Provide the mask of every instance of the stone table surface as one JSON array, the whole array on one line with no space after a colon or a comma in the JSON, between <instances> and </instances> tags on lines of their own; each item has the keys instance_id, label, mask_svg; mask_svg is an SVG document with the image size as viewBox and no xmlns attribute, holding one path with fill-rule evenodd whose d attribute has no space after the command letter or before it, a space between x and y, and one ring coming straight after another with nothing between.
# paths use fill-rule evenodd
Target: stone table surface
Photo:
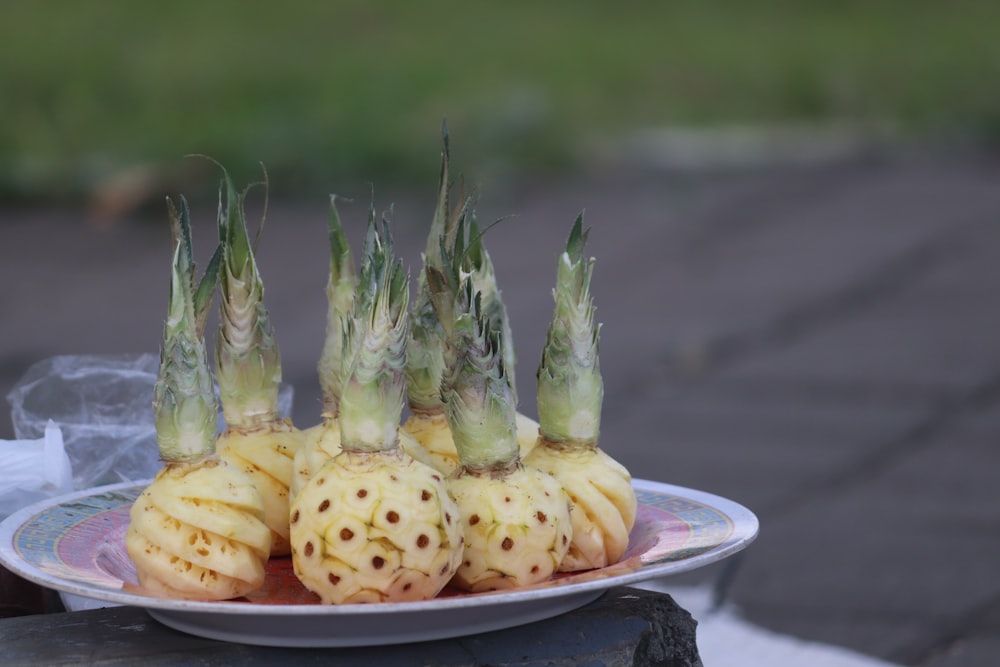
<instances>
[{"instance_id":1,"label":"stone table surface","mask_svg":"<svg viewBox=\"0 0 1000 667\"><path fill-rule=\"evenodd\" d=\"M655 667L701 667L696 642L696 621L668 595L624 587L613 588L590 604L556 617L521 626L464 637L386 646L305 648L256 646L218 641L178 632L153 620L144 610L134 607L116 607L55 614L43 614L0 620L0 643L4 666L59 665L146 665L153 667L176 665L273 665L277 664L399 667L502 666L576 667L580 665Z\"/></svg>"}]
</instances>

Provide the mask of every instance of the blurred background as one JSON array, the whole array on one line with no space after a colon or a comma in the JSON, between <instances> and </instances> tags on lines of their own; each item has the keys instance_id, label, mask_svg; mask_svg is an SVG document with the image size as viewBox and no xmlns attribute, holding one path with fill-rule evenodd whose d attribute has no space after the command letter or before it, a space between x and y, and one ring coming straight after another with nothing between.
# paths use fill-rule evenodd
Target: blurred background
<instances>
[{"instance_id":1,"label":"blurred background","mask_svg":"<svg viewBox=\"0 0 1000 667\"><path fill-rule=\"evenodd\" d=\"M182 156L203 152L228 165L239 181L259 177L259 163L266 165L275 195L313 193L347 181L408 181L435 172L439 121L447 116L461 143L467 169L483 179L540 173L561 174L625 155L654 159L651 131L675 128L706 130L743 126L812 129L828 139L941 137L995 139L1000 131L996 32L1000 10L994 3L963 0L952 3L787 2L607 3L565 1L487 5L337 2L318 4L296 0L248 9L243 3L178 1L157 10L117 0L90 6L59 0L7 7L0 47L0 119L0 192L10 202L41 202L80 197L152 197L183 182L184 173L199 166Z\"/></svg>"},{"instance_id":2,"label":"blurred background","mask_svg":"<svg viewBox=\"0 0 1000 667\"><path fill-rule=\"evenodd\" d=\"M162 198L183 193L193 202L197 255L207 258L213 247L218 168L199 154L223 163L239 185L268 180L267 221L257 254L300 426L319 420L319 391L315 367L325 334L328 194L337 192L349 237L359 243L372 191L380 210L392 207L398 247L415 275L436 197L442 118L450 126L454 172L479 191L480 220L505 219L486 237L515 331L521 411L534 416L533 374L550 315L554 261L579 210L590 225L606 391L602 445L640 477L700 488L743 502L761 517L762 535L744 557L679 580L679 585L704 586L769 630L846 647L885 660L936 667L996 663L1000 620L995 440L1000 434L1000 329L995 302L1000 184L1000 4L988 2L638 2L376 3L287 1L274 5L180 0L157 7L118 0L90 4L54 0L5 6L0 41L0 397L39 360L62 354L156 353L162 333L171 247ZM264 212L265 190L249 198L251 222ZM6 413L0 415L0 439L15 435Z\"/></svg>"}]
</instances>

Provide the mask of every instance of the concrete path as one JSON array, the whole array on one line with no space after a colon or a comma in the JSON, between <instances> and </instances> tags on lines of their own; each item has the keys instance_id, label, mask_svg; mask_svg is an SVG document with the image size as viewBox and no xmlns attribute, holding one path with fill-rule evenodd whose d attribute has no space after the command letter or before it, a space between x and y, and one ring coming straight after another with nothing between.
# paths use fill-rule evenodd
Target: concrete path
<instances>
[{"instance_id":1,"label":"concrete path","mask_svg":"<svg viewBox=\"0 0 1000 667\"><path fill-rule=\"evenodd\" d=\"M820 165L719 174L609 172L590 174L568 183L519 185L484 182L480 220L515 214L486 237L511 317L519 358L517 376L523 412L534 414L533 374L551 311L555 260L576 214L585 207L596 264L593 290L600 315L606 394L602 446L638 476L702 489L738 500L759 514L762 535L742 556L662 584L682 587L715 586L726 605L762 628L901 664L942 667L1000 664L1000 305L1000 163L963 155L907 155ZM80 210L0 212L0 394L4 395L31 363L56 354L156 352L165 311L171 243L161 210L97 230ZM317 193L315 201L272 205L258 257L284 359L285 379L296 387L294 420L303 427L319 421L319 395L315 367L324 335L326 259L326 193ZM375 192L380 207L394 202L398 247L416 273L433 202L434 182L423 192ZM354 242L361 238L369 194L362 189L340 210ZM208 255L214 241L214 202L195 208L199 254ZM0 438L14 437L6 414L1 415Z\"/></svg>"}]
</instances>

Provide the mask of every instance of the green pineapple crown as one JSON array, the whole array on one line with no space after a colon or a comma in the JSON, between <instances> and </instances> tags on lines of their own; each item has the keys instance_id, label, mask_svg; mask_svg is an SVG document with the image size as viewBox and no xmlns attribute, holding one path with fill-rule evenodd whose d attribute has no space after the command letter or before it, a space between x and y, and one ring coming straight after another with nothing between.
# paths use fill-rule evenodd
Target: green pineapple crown
<instances>
[{"instance_id":1,"label":"green pineapple crown","mask_svg":"<svg viewBox=\"0 0 1000 667\"><path fill-rule=\"evenodd\" d=\"M589 232L583 230L583 213L574 222L565 249L558 258L556 286L553 291L555 308L537 374L538 411L541 436L548 441L596 443L599 433L603 393L603 383L599 365L599 325L595 324L595 308L589 291L594 258L585 259L583 252Z\"/></svg>"},{"instance_id":2,"label":"green pineapple crown","mask_svg":"<svg viewBox=\"0 0 1000 667\"><path fill-rule=\"evenodd\" d=\"M496 278L494 266L483 242L485 231L480 232L475 210L470 207L469 214L469 241L467 253L471 274L471 280L481 295L484 317L490 321L492 328L502 333L501 337L502 345L501 351L507 371L509 384L516 405L516 382L514 373L516 363L513 338L508 316Z\"/></svg>"},{"instance_id":3,"label":"green pineapple crown","mask_svg":"<svg viewBox=\"0 0 1000 667\"><path fill-rule=\"evenodd\" d=\"M435 412L441 410L440 382L444 368L443 352L445 335L442 326L435 313L425 274L430 267L440 271L444 269L441 251L442 243L453 237L459 211L451 211L449 174L450 148L447 124L442 122L442 146L438 199L428 235L426 249L422 256L424 270L418 275L416 300L410 314L406 371L407 402L412 410L426 412Z\"/></svg>"},{"instance_id":4,"label":"green pineapple crown","mask_svg":"<svg viewBox=\"0 0 1000 667\"><path fill-rule=\"evenodd\" d=\"M460 219L467 227L464 238L468 240L461 254L476 289L481 293L482 310L494 329L502 332L502 352L516 405L516 385L513 374L515 363L513 339L508 317L497 283L493 264L483 242L473 207L473 197L466 197L463 182L459 190L459 204L451 210L449 178L450 146L447 124L442 123L442 153L438 200L428 237L427 247L423 256L424 269L418 280L418 294L411 317L411 327L407 373L407 393L410 407L419 411L432 412L442 407L440 389L444 366L443 351L445 344L445 333L435 311L426 277L429 268L444 274L447 249L454 247Z\"/></svg>"},{"instance_id":5,"label":"green pineapple crown","mask_svg":"<svg viewBox=\"0 0 1000 667\"><path fill-rule=\"evenodd\" d=\"M339 408L342 448L351 451L383 451L395 447L398 442L398 428L404 401L409 281L400 259L395 257L392 237L387 219L383 218L381 226L377 224L373 204L370 213L362 263L352 311L344 321L344 349L343 382Z\"/></svg>"},{"instance_id":6,"label":"green pineapple crown","mask_svg":"<svg viewBox=\"0 0 1000 667\"><path fill-rule=\"evenodd\" d=\"M444 366L440 390L445 413L462 466L469 470L498 470L517 463L519 450L516 435L516 405L503 355L503 333L485 313L482 295L476 288L471 274L472 264L466 239L471 229L469 217L463 214L458 222L453 249L441 244L443 268L427 267L426 277L435 311L445 331Z\"/></svg>"},{"instance_id":7,"label":"green pineapple crown","mask_svg":"<svg viewBox=\"0 0 1000 667\"><path fill-rule=\"evenodd\" d=\"M223 168L224 177L220 189L218 223L220 241L223 249L219 335L216 347L216 369L224 418L229 427L251 427L279 419L278 394L281 377L281 357L268 312L263 301L264 290L247 229L244 211L245 191L237 193L230 177Z\"/></svg>"},{"instance_id":8,"label":"green pineapple crown","mask_svg":"<svg viewBox=\"0 0 1000 667\"><path fill-rule=\"evenodd\" d=\"M351 252L336 206L336 195L330 195L331 210L328 222L328 237L330 249L330 268L326 291L328 305L325 341L318 365L318 372L324 405L323 414L332 417L338 415L343 376L343 320L351 313L357 282L357 277Z\"/></svg>"},{"instance_id":9,"label":"green pineapple crown","mask_svg":"<svg viewBox=\"0 0 1000 667\"><path fill-rule=\"evenodd\" d=\"M221 246L217 248L200 283L196 287L189 209L186 201L182 196L180 211L168 197L167 202L175 248L173 258L168 311L157 381L154 388L154 419L160 457L166 463L194 462L214 453L218 409L203 336L208 311L215 291L222 255Z\"/></svg>"}]
</instances>

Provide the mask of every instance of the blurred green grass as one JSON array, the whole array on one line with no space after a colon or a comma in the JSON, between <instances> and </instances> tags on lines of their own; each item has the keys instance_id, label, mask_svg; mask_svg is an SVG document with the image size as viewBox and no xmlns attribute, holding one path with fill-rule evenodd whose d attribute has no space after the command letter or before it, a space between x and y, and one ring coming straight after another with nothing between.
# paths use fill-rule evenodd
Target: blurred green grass
<instances>
[{"instance_id":1,"label":"blurred green grass","mask_svg":"<svg viewBox=\"0 0 1000 667\"><path fill-rule=\"evenodd\" d=\"M368 181L422 179L436 172L440 121L446 116L466 164L492 164L527 173L574 168L596 149L641 127L675 125L705 127L733 123L837 122L856 123L889 122L912 136L954 131L989 137L1000 133L1000 2L856 2L727 1L606 3L562 0L495 3L300 1L261 4L180 0L156 5L116 0L89 3L55 0L7 4L0 34L0 197L31 200L81 196L132 165L151 165L168 173L182 168L187 153L206 153L225 163L239 180L257 178L264 163L277 193L331 189L338 180Z\"/></svg>"}]
</instances>

